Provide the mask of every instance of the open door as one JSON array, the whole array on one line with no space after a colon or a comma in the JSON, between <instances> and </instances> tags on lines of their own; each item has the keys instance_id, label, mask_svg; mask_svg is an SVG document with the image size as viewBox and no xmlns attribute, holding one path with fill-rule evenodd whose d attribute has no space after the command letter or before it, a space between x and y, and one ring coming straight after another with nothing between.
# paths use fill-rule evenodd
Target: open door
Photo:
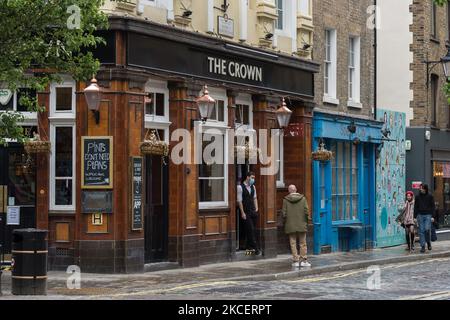
<instances>
[{"instance_id":1,"label":"open door","mask_svg":"<svg viewBox=\"0 0 450 320\"><path fill-rule=\"evenodd\" d=\"M168 165L163 163L162 157L158 156L146 156L146 190L145 221L145 262L147 263L167 261L168 256Z\"/></svg>"}]
</instances>

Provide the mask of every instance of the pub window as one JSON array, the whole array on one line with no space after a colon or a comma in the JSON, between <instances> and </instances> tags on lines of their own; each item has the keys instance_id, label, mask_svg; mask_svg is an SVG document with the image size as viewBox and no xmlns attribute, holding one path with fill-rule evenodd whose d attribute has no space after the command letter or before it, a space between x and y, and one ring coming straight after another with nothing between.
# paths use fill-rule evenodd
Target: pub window
<instances>
[{"instance_id":1,"label":"pub window","mask_svg":"<svg viewBox=\"0 0 450 320\"><path fill-rule=\"evenodd\" d=\"M165 115L165 97L164 93L160 93L153 92L149 93L148 92L148 97L147 97L145 105L145 109L146 115L153 116L164 117Z\"/></svg>"},{"instance_id":2,"label":"pub window","mask_svg":"<svg viewBox=\"0 0 450 320\"><path fill-rule=\"evenodd\" d=\"M28 88L18 88L17 91L10 95L10 99L4 104L0 103L0 111L8 111L6 110L14 111L23 112L24 115L29 115L33 118L37 117L36 116L36 112L30 112L25 104L21 103L21 98L23 97L31 99L35 99L37 96L36 90ZM5 90L0 90L0 94L6 95L10 93Z\"/></svg>"},{"instance_id":3,"label":"pub window","mask_svg":"<svg viewBox=\"0 0 450 320\"><path fill-rule=\"evenodd\" d=\"M74 81L67 79L61 83L53 83L50 88L50 102L51 118L75 118L75 108L76 100L75 93L76 89Z\"/></svg>"},{"instance_id":4,"label":"pub window","mask_svg":"<svg viewBox=\"0 0 450 320\"><path fill-rule=\"evenodd\" d=\"M226 90L219 88L210 87L208 88L210 96L214 98L216 102L214 107L208 120L209 121L218 122L222 122L218 124L227 124L227 103L228 99L227 97ZM199 92L199 96L203 95L203 91Z\"/></svg>"},{"instance_id":5,"label":"pub window","mask_svg":"<svg viewBox=\"0 0 450 320\"><path fill-rule=\"evenodd\" d=\"M276 183L277 187L281 188L285 187L284 180L284 136L282 131L280 131L279 138L278 142L276 146L278 149L278 160L277 158L278 165L278 169L276 177Z\"/></svg>"},{"instance_id":6,"label":"pub window","mask_svg":"<svg viewBox=\"0 0 450 320\"><path fill-rule=\"evenodd\" d=\"M359 206L358 179L359 175L358 156L358 148L352 142L329 141L330 149L336 157L332 161L332 221L346 221L358 219Z\"/></svg>"},{"instance_id":7,"label":"pub window","mask_svg":"<svg viewBox=\"0 0 450 320\"><path fill-rule=\"evenodd\" d=\"M226 139L225 134L220 134L214 133L201 133L202 143L202 154L209 145L214 143L218 148L211 152L211 156L215 158L216 162L202 156L202 162L199 166L199 208L205 208L215 206L227 206L227 167L225 164L225 159L227 159L225 144L226 146Z\"/></svg>"},{"instance_id":8,"label":"pub window","mask_svg":"<svg viewBox=\"0 0 450 320\"><path fill-rule=\"evenodd\" d=\"M245 130L253 128L253 107L251 95L245 94L239 94L236 99L235 110L235 127L240 128Z\"/></svg>"},{"instance_id":9,"label":"pub window","mask_svg":"<svg viewBox=\"0 0 450 320\"><path fill-rule=\"evenodd\" d=\"M74 197L75 183L74 179L75 165L75 126L72 124L61 124L61 125L52 123L51 128L52 149L51 160L51 209L74 209Z\"/></svg>"},{"instance_id":10,"label":"pub window","mask_svg":"<svg viewBox=\"0 0 450 320\"><path fill-rule=\"evenodd\" d=\"M360 103L360 37L349 37L349 58L348 67L349 71L348 94L348 100L355 103Z\"/></svg>"},{"instance_id":11,"label":"pub window","mask_svg":"<svg viewBox=\"0 0 450 320\"><path fill-rule=\"evenodd\" d=\"M163 81L156 80L150 79L147 84L145 88L146 94L144 102L145 102L145 119L147 128L151 126L150 124L155 122L160 123L164 123L169 125L169 93L168 86L167 82Z\"/></svg>"}]
</instances>

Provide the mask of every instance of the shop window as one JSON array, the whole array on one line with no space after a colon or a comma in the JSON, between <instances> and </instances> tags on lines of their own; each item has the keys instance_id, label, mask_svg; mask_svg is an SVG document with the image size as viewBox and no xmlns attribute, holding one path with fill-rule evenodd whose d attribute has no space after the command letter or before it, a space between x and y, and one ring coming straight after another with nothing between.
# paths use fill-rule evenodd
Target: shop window
<instances>
[{"instance_id":1,"label":"shop window","mask_svg":"<svg viewBox=\"0 0 450 320\"><path fill-rule=\"evenodd\" d=\"M436 209L438 216L438 223L440 227L450 227L450 162L433 162L434 192L433 196L434 196L436 205Z\"/></svg>"},{"instance_id":2,"label":"shop window","mask_svg":"<svg viewBox=\"0 0 450 320\"><path fill-rule=\"evenodd\" d=\"M350 142L342 142L330 141L330 150L336 155L332 162L332 217L333 221L345 221L358 219L359 206L358 179L359 175L358 158L358 150L356 146Z\"/></svg>"},{"instance_id":3,"label":"shop window","mask_svg":"<svg viewBox=\"0 0 450 320\"><path fill-rule=\"evenodd\" d=\"M227 159L225 146L226 144L226 138L224 134L201 133L202 143L202 164L199 165L199 192L200 208L215 206L227 206L227 167L225 164L225 159ZM208 159L205 154L211 155L213 159ZM205 150L208 146L213 151ZM212 149L213 145L218 148Z\"/></svg>"},{"instance_id":4,"label":"shop window","mask_svg":"<svg viewBox=\"0 0 450 320\"><path fill-rule=\"evenodd\" d=\"M74 158L75 154L74 150L75 146L74 140L75 134L75 129L73 125L59 125L51 124L52 151L51 160L51 174L52 178L51 185L51 205L52 209L74 209L74 183L75 162Z\"/></svg>"},{"instance_id":5,"label":"shop window","mask_svg":"<svg viewBox=\"0 0 450 320\"><path fill-rule=\"evenodd\" d=\"M245 125L249 125L250 123L250 106L246 104L237 104L236 107L236 123L238 124Z\"/></svg>"},{"instance_id":6,"label":"shop window","mask_svg":"<svg viewBox=\"0 0 450 320\"><path fill-rule=\"evenodd\" d=\"M224 117L225 111L225 101L223 100L216 99L216 103L214 108L212 112L211 111L211 116L208 120L223 122L225 121L225 115Z\"/></svg>"},{"instance_id":7,"label":"shop window","mask_svg":"<svg viewBox=\"0 0 450 320\"><path fill-rule=\"evenodd\" d=\"M72 110L72 88L70 87L59 87L57 88L56 89L56 111L65 111Z\"/></svg>"}]
</instances>

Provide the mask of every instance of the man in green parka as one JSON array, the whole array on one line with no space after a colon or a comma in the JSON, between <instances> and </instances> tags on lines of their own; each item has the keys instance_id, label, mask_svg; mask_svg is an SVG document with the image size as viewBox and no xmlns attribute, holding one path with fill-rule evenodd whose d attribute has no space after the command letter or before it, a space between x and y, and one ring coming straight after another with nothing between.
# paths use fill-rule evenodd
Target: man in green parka
<instances>
[{"instance_id":1,"label":"man in green parka","mask_svg":"<svg viewBox=\"0 0 450 320\"><path fill-rule=\"evenodd\" d=\"M302 266L303 267L310 267L311 265L307 259L307 250L306 237L309 218L309 209L306 197L304 195L297 193L297 189L295 185L290 185L288 188L289 194L283 200L283 206L282 210L283 218L285 218L285 233L289 235L290 245L293 257L293 266L296 267ZM298 254L297 245L297 239L300 239L300 255Z\"/></svg>"}]
</instances>

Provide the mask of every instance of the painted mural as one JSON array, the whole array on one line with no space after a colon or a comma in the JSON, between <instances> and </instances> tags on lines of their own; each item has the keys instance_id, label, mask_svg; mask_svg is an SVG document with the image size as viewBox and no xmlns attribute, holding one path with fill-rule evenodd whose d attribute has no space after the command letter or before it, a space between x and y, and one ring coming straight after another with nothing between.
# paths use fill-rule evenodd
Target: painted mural
<instances>
[{"instance_id":1,"label":"painted mural","mask_svg":"<svg viewBox=\"0 0 450 320\"><path fill-rule=\"evenodd\" d=\"M376 243L377 247L386 247L398 245L405 243L404 229L394 221L399 213L397 208L405 202L405 169L405 145L406 127L405 114L381 109L377 111L377 120L384 122L383 129L387 137L383 144L377 157L377 186L376 205L377 211L376 234Z\"/></svg>"}]
</instances>

